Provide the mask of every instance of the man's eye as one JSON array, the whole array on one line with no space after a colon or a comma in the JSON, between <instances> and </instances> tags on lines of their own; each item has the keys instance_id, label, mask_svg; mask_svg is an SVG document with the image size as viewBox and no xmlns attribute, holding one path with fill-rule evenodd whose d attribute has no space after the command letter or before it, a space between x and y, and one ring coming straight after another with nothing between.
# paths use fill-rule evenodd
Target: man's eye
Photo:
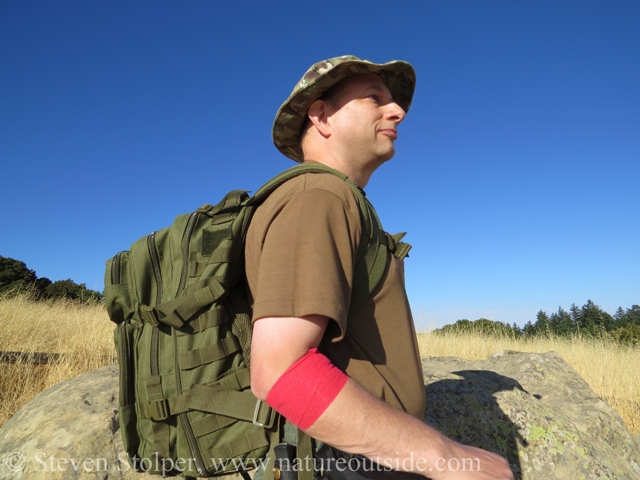
<instances>
[{"instance_id":1,"label":"man's eye","mask_svg":"<svg viewBox=\"0 0 640 480\"><path fill-rule=\"evenodd\" d=\"M368 97L374 100L374 101L379 102L380 99L379 95L375 94L373 94Z\"/></svg>"}]
</instances>

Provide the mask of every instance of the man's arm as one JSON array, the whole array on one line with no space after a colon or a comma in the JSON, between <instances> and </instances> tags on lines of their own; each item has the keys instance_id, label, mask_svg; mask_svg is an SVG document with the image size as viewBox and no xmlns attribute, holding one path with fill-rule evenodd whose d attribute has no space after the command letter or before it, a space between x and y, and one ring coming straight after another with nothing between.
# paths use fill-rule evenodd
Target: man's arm
<instances>
[{"instance_id":1,"label":"man's arm","mask_svg":"<svg viewBox=\"0 0 640 480\"><path fill-rule=\"evenodd\" d=\"M335 399L313 425L306 430L309 435L342 451L360 454L394 468L421 474L435 480L444 479L479 480L512 479L513 475L505 459L495 454L457 443L412 416L394 409L370 394L355 381L350 378ZM319 344L330 319L319 315L311 315L302 318L280 317L260 318L254 324L251 358L251 380L253 393L261 400L265 400L273 386L286 370L311 349ZM475 470L479 464L480 471L463 472L458 469L464 459L472 459L471 464ZM452 465L456 471L447 470L447 465ZM448 463L454 458L461 462Z\"/></svg>"}]
</instances>

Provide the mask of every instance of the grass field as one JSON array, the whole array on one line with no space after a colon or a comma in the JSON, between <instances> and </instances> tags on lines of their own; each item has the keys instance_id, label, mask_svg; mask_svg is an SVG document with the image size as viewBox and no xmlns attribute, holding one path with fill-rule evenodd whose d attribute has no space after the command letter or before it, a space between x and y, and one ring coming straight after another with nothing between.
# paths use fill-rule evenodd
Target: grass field
<instances>
[{"instance_id":1,"label":"grass field","mask_svg":"<svg viewBox=\"0 0 640 480\"><path fill-rule=\"evenodd\" d=\"M113 324L109 320L103 306L98 304L82 305L69 301L35 302L25 297L0 297L0 351L46 352L63 354L55 363L44 365L16 364L0 364L0 426L20 408L45 389L61 381L90 370L114 363L115 352L112 339ZM486 359L493 353L504 349L535 352L556 351L583 377L595 392L617 410L633 434L640 434L640 348L621 347L610 341L574 338L569 340L559 338L523 340L484 336L477 334L456 334L440 335L425 333L418 335L422 355L441 356L454 356L469 359Z\"/></svg>"},{"instance_id":2,"label":"grass field","mask_svg":"<svg viewBox=\"0 0 640 480\"><path fill-rule=\"evenodd\" d=\"M113 324L109 320L102 304L80 304L68 301L42 302L34 302L23 296L16 297L0 297L0 351L44 352L62 354L55 363L42 365L24 364L0 364L0 426L21 407L43 390L63 380L74 377L81 373L110 364L115 362L115 350L113 346L112 334Z\"/></svg>"}]
</instances>

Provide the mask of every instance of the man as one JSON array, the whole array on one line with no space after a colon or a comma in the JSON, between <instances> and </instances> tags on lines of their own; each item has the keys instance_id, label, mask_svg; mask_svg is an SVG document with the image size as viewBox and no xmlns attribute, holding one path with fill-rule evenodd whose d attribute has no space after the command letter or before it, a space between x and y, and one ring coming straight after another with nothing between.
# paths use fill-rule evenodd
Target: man
<instances>
[{"instance_id":1,"label":"man","mask_svg":"<svg viewBox=\"0 0 640 480\"><path fill-rule=\"evenodd\" d=\"M355 258L362 235L359 205L351 186L335 175L306 173L289 181L275 191L256 212L248 232L245 252L247 277L253 301L253 337L251 353L251 380L253 392L313 438L333 447L335 452L361 455L400 470L435 479L513 479L508 463L500 456L453 441L423 423L425 396L421 366L410 309L405 291L402 260L389 254L384 276L369 298L354 312L349 312ZM415 85L415 72L409 63L397 61L377 65L348 55L320 62L311 67L278 112L273 129L274 142L281 152L299 162L317 162L343 173L360 188L365 188L374 170L393 157L399 126L409 109ZM465 472L447 470L451 459L478 459L481 471ZM402 478L399 472L392 472L386 478Z\"/></svg>"}]
</instances>

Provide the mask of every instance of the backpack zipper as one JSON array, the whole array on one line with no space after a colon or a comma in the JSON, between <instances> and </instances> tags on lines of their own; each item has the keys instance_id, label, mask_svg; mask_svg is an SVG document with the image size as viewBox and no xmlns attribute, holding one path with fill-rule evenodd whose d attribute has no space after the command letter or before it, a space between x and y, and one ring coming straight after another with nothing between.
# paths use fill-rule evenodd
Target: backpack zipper
<instances>
[{"instance_id":1,"label":"backpack zipper","mask_svg":"<svg viewBox=\"0 0 640 480\"><path fill-rule=\"evenodd\" d=\"M130 366L131 361L129 353L130 351L128 337L126 330L126 322L123 322L117 327L120 338L119 339L119 372L121 377L120 404L121 407L127 406L131 404L130 397L130 390L128 370Z\"/></svg>"},{"instance_id":2,"label":"backpack zipper","mask_svg":"<svg viewBox=\"0 0 640 480\"><path fill-rule=\"evenodd\" d=\"M147 236L148 247L150 255L152 267L157 286L156 305L160 304L162 301L163 291L159 257L155 240L155 232L153 232ZM152 330L151 347L151 356L150 361L151 375L155 376L159 375L159 330L158 326L154 326Z\"/></svg>"},{"instance_id":3,"label":"backpack zipper","mask_svg":"<svg viewBox=\"0 0 640 480\"><path fill-rule=\"evenodd\" d=\"M162 280L160 266L160 261L155 240L155 236L156 232L152 232L148 237L147 241L150 255L151 259L152 267L156 281L157 286L156 301L156 305L162 303L163 289L162 284Z\"/></svg>"},{"instance_id":4,"label":"backpack zipper","mask_svg":"<svg viewBox=\"0 0 640 480\"><path fill-rule=\"evenodd\" d=\"M188 256L189 252L190 241L199 213L196 211L191 214L188 221L182 241L182 245L183 263L179 285L175 296L176 298L182 294L186 284L188 272L189 262Z\"/></svg>"},{"instance_id":5,"label":"backpack zipper","mask_svg":"<svg viewBox=\"0 0 640 480\"><path fill-rule=\"evenodd\" d=\"M121 257L124 252L122 251L117 253L113 260L112 264L111 273L111 284L114 285L120 284L121 278Z\"/></svg>"},{"instance_id":6,"label":"backpack zipper","mask_svg":"<svg viewBox=\"0 0 640 480\"><path fill-rule=\"evenodd\" d=\"M195 211L189 218L182 241L182 248L183 262L181 275L179 285L176 294L176 298L183 295L187 279L189 263L189 253L190 241L200 212ZM178 417L186 437L188 445L193 455L196 469L201 476L206 475L206 468L195 436L187 414L187 412L179 413ZM174 329L172 328L174 340L175 363L176 379L176 386L178 395L183 394L180 372L180 367L177 354L178 350L177 340L177 336Z\"/></svg>"},{"instance_id":7,"label":"backpack zipper","mask_svg":"<svg viewBox=\"0 0 640 480\"><path fill-rule=\"evenodd\" d=\"M178 414L178 417L194 459L196 469L199 475L204 476L206 473L206 469L204 463L198 444L188 417L186 412ZM176 352L175 359L176 380L177 394L182 395L183 393L180 374L180 369L177 352L178 351L177 336L174 329L172 327L172 331L174 339L174 352Z\"/></svg>"}]
</instances>

